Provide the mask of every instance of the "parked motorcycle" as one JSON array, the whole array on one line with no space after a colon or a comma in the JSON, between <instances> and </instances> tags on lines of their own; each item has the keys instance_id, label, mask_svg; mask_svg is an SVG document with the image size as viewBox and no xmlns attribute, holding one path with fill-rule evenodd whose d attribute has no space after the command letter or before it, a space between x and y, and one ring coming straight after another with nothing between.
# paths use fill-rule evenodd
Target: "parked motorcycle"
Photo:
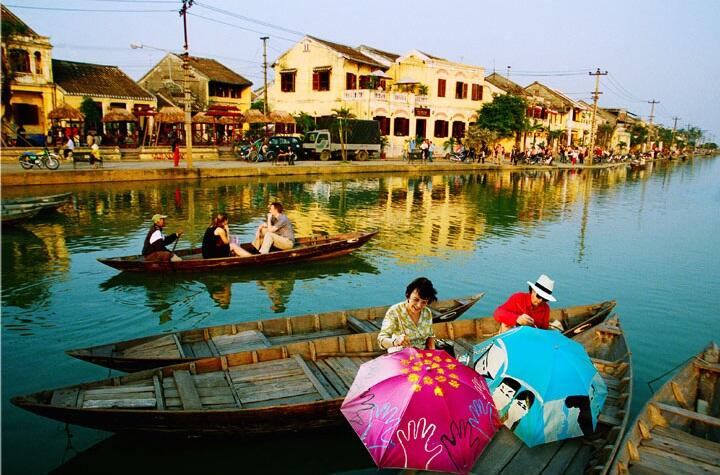
<instances>
[{"instance_id":1,"label":"parked motorcycle","mask_svg":"<svg viewBox=\"0 0 720 475\"><path fill-rule=\"evenodd\" d=\"M60 162L57 154L51 153L47 147L46 147L42 153L25 152L19 156L20 165L27 170L36 166L39 168L45 167L51 170L55 170L59 168Z\"/></svg>"}]
</instances>

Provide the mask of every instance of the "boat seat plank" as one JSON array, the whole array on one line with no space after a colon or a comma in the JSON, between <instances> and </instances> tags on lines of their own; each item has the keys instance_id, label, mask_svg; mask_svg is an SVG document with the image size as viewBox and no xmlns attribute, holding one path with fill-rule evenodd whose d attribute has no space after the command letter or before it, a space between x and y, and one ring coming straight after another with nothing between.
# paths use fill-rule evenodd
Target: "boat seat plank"
<instances>
[{"instance_id":1,"label":"boat seat plank","mask_svg":"<svg viewBox=\"0 0 720 475\"><path fill-rule=\"evenodd\" d=\"M228 389L227 394L220 394L205 396L201 396L201 400L203 407L210 408L214 409L215 408L210 406L214 406L221 405L226 406L237 407L234 399L232 394L231 394Z\"/></svg>"},{"instance_id":2,"label":"boat seat plank","mask_svg":"<svg viewBox=\"0 0 720 475\"><path fill-rule=\"evenodd\" d=\"M153 375L153 381L154 391L156 402L156 408L161 411L165 409L165 405L163 397L162 385L161 384L160 379L157 375Z\"/></svg>"},{"instance_id":3,"label":"boat seat plank","mask_svg":"<svg viewBox=\"0 0 720 475\"><path fill-rule=\"evenodd\" d=\"M331 394L331 390L325 386L325 383L320 381L319 379L310 368L303 358L299 355L294 355L293 358L297 361L298 365L304 372L307 377L312 383L315 387L315 388L322 397L327 400L334 398L334 394Z\"/></svg>"},{"instance_id":4,"label":"boat seat plank","mask_svg":"<svg viewBox=\"0 0 720 475\"><path fill-rule=\"evenodd\" d=\"M234 334L220 335L211 338L220 354L226 354L263 348L268 348L273 346L266 336L261 332L257 330L248 330Z\"/></svg>"},{"instance_id":5,"label":"boat seat plank","mask_svg":"<svg viewBox=\"0 0 720 475\"><path fill-rule=\"evenodd\" d=\"M326 361L322 359L318 359L314 363L320 371L330 383L334 388L338 395L343 395L347 393L350 386L345 383L338 375L332 367L328 365Z\"/></svg>"},{"instance_id":6,"label":"boat seat plank","mask_svg":"<svg viewBox=\"0 0 720 475\"><path fill-rule=\"evenodd\" d=\"M281 346L290 343L328 337L352 334L353 333L346 328L340 328L336 329L330 329L317 332L302 333L290 335L284 335L270 338L269 340L272 346Z\"/></svg>"},{"instance_id":7,"label":"boat seat plank","mask_svg":"<svg viewBox=\"0 0 720 475\"><path fill-rule=\"evenodd\" d=\"M301 395L312 394L315 396L315 400L321 400L322 396L317 391L311 382L305 378L304 381L298 381L284 387L277 388L273 390L264 391L260 392L256 391L246 392L238 391L242 402L246 406L251 403L265 401L267 406L276 404L275 400Z\"/></svg>"},{"instance_id":8,"label":"boat seat plank","mask_svg":"<svg viewBox=\"0 0 720 475\"><path fill-rule=\"evenodd\" d=\"M169 346L175 346L173 335L165 335L160 337L151 339L143 343L136 344L125 349L120 351L120 352L126 356L131 355L135 353L141 353L145 351L153 350L160 347Z\"/></svg>"},{"instance_id":9,"label":"boat seat plank","mask_svg":"<svg viewBox=\"0 0 720 475\"><path fill-rule=\"evenodd\" d=\"M154 391L154 386L151 380L149 384L116 386L109 386L85 390L85 397L94 397L92 396L107 394L116 395L124 393L150 392Z\"/></svg>"},{"instance_id":10,"label":"boat seat plank","mask_svg":"<svg viewBox=\"0 0 720 475\"><path fill-rule=\"evenodd\" d=\"M358 333L362 333L373 332L377 329L370 323L368 321L359 319L349 314L347 317L348 326L356 332Z\"/></svg>"},{"instance_id":11,"label":"boat seat plank","mask_svg":"<svg viewBox=\"0 0 720 475\"><path fill-rule=\"evenodd\" d=\"M177 390L182 403L183 409L188 410L194 410L202 408L201 400L191 374L185 370L178 370L173 372L173 377L176 384Z\"/></svg>"},{"instance_id":12,"label":"boat seat plank","mask_svg":"<svg viewBox=\"0 0 720 475\"><path fill-rule=\"evenodd\" d=\"M656 426L652 430L653 436L657 435L667 439L671 439L684 444L689 444L700 447L703 447L709 450L720 450L719 444L716 442L698 437L676 428Z\"/></svg>"},{"instance_id":13,"label":"boat seat plank","mask_svg":"<svg viewBox=\"0 0 720 475\"><path fill-rule=\"evenodd\" d=\"M184 353L182 345L176 333L173 333L172 335L179 357L184 358L186 357Z\"/></svg>"},{"instance_id":14,"label":"boat seat plank","mask_svg":"<svg viewBox=\"0 0 720 475\"><path fill-rule=\"evenodd\" d=\"M189 345L191 348L195 358L206 358L210 357L215 356L208 345L207 341L200 341L198 342L194 342Z\"/></svg>"},{"instance_id":15,"label":"boat seat plank","mask_svg":"<svg viewBox=\"0 0 720 475\"><path fill-rule=\"evenodd\" d=\"M639 449L640 460L631 462L631 467L638 462L642 465L647 465L654 466L658 473L663 473L681 475L693 475L701 473L718 473L720 468L694 460L682 455L641 445Z\"/></svg>"},{"instance_id":16,"label":"boat seat plank","mask_svg":"<svg viewBox=\"0 0 720 475\"><path fill-rule=\"evenodd\" d=\"M294 404L307 403L317 401L322 399L319 394L315 393L309 393L290 397L282 398L275 399L271 401L271 405L277 405ZM270 405L267 401L260 401L256 402L250 402L243 405L244 408L251 408L264 407Z\"/></svg>"},{"instance_id":17,"label":"boat seat plank","mask_svg":"<svg viewBox=\"0 0 720 475\"><path fill-rule=\"evenodd\" d=\"M531 475L539 475L545 467L562 446L562 442L555 442L553 443L548 443L529 448L523 444L523 446L500 473L504 475L514 474Z\"/></svg>"},{"instance_id":18,"label":"boat seat plank","mask_svg":"<svg viewBox=\"0 0 720 475\"><path fill-rule=\"evenodd\" d=\"M96 400L105 400L136 399L144 399L154 397L155 392L153 387L152 390L141 392L134 392L112 393L86 394L88 393L83 394L85 401Z\"/></svg>"},{"instance_id":19,"label":"boat seat plank","mask_svg":"<svg viewBox=\"0 0 720 475\"><path fill-rule=\"evenodd\" d=\"M568 471L569 465L574 461L576 457L581 456L581 450L583 446L582 442L578 439L571 439L561 442L562 445L556 454L540 473L544 475L567 473L575 473ZM583 468L587 463L583 463Z\"/></svg>"},{"instance_id":20,"label":"boat seat plank","mask_svg":"<svg viewBox=\"0 0 720 475\"><path fill-rule=\"evenodd\" d=\"M585 444L581 444L581 448L564 471L554 473L573 474L577 474L588 473L587 468L593 453L591 446ZM554 472L548 472L545 473L549 475ZM607 461L608 465L611 461Z\"/></svg>"},{"instance_id":21,"label":"boat seat plank","mask_svg":"<svg viewBox=\"0 0 720 475\"><path fill-rule=\"evenodd\" d=\"M720 363L711 363L697 359L693 362L695 367L703 370L718 373L720 373Z\"/></svg>"},{"instance_id":22,"label":"boat seat plank","mask_svg":"<svg viewBox=\"0 0 720 475\"><path fill-rule=\"evenodd\" d=\"M239 365L229 368L230 373L248 374L270 372L286 368L297 368L297 364L296 361L290 358L285 358L281 359L260 362L249 365Z\"/></svg>"},{"instance_id":23,"label":"boat seat plank","mask_svg":"<svg viewBox=\"0 0 720 475\"><path fill-rule=\"evenodd\" d=\"M694 439L704 440L715 446L713 447L701 446L691 442L680 441L671 437L665 437L654 431L651 439L643 440L641 447L648 447L656 449L661 452L669 452L682 454L684 457L714 466L720 470L720 444L705 440L698 437L690 436ZM680 432L678 429L671 429Z\"/></svg>"},{"instance_id":24,"label":"boat seat plank","mask_svg":"<svg viewBox=\"0 0 720 475\"><path fill-rule=\"evenodd\" d=\"M303 384L309 381L302 369L299 374L279 379L263 381L259 383L253 383L235 384L234 386L241 397L245 396L252 393L256 393L273 392L285 388L293 387L299 384Z\"/></svg>"},{"instance_id":25,"label":"boat seat plank","mask_svg":"<svg viewBox=\"0 0 720 475\"><path fill-rule=\"evenodd\" d=\"M522 441L513 434L505 427L501 427L501 429L497 432L472 469L472 473L479 474L486 474L499 473L512 459L523 446Z\"/></svg>"},{"instance_id":26,"label":"boat seat plank","mask_svg":"<svg viewBox=\"0 0 720 475\"><path fill-rule=\"evenodd\" d=\"M75 408L78 401L78 397L80 390L78 387L73 389L63 389L55 391L53 393L50 404L53 406L64 407L68 407Z\"/></svg>"},{"instance_id":27,"label":"boat seat plank","mask_svg":"<svg viewBox=\"0 0 720 475\"><path fill-rule=\"evenodd\" d=\"M222 372L209 372L211 373L206 373L194 375L193 378L195 385L198 389L198 392L202 388L223 388L227 387L227 383Z\"/></svg>"},{"instance_id":28,"label":"boat seat plank","mask_svg":"<svg viewBox=\"0 0 720 475\"><path fill-rule=\"evenodd\" d=\"M351 387L357 372L357 367L349 361L349 358L343 357L331 357L324 359L327 363L342 380L348 388Z\"/></svg>"},{"instance_id":29,"label":"boat seat plank","mask_svg":"<svg viewBox=\"0 0 720 475\"><path fill-rule=\"evenodd\" d=\"M652 404L662 411L703 423L716 427L720 427L720 418L714 417L667 404L658 402L653 402Z\"/></svg>"},{"instance_id":30,"label":"boat seat plank","mask_svg":"<svg viewBox=\"0 0 720 475\"><path fill-rule=\"evenodd\" d=\"M151 398L135 399L103 399L85 400L82 405L82 408L87 409L115 408L134 409L144 409L142 408L153 409L156 407L156 400L154 394Z\"/></svg>"},{"instance_id":31,"label":"boat seat plank","mask_svg":"<svg viewBox=\"0 0 720 475\"><path fill-rule=\"evenodd\" d=\"M372 332L380 330L382 326L382 322L384 319L384 317L378 317L380 318L366 320L368 321L367 322L374 326L376 328Z\"/></svg>"},{"instance_id":32,"label":"boat seat plank","mask_svg":"<svg viewBox=\"0 0 720 475\"><path fill-rule=\"evenodd\" d=\"M344 397L347 391L343 392L339 392L336 388L334 384L332 384L326 376L324 372L318 366L315 361L309 360L304 361L315 376L323 385L333 398L338 397Z\"/></svg>"}]
</instances>

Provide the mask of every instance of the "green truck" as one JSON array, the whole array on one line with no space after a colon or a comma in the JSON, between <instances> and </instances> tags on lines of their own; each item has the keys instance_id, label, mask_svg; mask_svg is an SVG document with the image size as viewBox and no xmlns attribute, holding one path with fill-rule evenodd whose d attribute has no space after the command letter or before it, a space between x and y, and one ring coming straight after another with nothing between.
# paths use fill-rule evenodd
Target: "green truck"
<instances>
[{"instance_id":1,"label":"green truck","mask_svg":"<svg viewBox=\"0 0 720 475\"><path fill-rule=\"evenodd\" d=\"M349 119L347 122L345 147L348 159L362 161L372 158L379 158L380 148L380 134L379 123L374 120ZM325 161L334 158L338 159L342 158L342 148L337 119L330 117L322 117L317 120L317 129L306 133L303 145L303 151L308 159L319 159Z\"/></svg>"}]
</instances>

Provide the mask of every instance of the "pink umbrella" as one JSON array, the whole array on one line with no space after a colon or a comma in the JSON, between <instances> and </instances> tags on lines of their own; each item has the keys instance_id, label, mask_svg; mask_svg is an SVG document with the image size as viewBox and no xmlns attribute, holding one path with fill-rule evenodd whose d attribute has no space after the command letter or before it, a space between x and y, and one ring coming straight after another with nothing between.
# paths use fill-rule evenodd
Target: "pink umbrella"
<instances>
[{"instance_id":1,"label":"pink umbrella","mask_svg":"<svg viewBox=\"0 0 720 475\"><path fill-rule=\"evenodd\" d=\"M492 402L492 397L483 378L470 368L463 365L443 351L407 348L399 352L381 356L362 365L340 409L370 453L379 468L404 468L467 473L489 442L499 426L499 419Z\"/></svg>"}]
</instances>

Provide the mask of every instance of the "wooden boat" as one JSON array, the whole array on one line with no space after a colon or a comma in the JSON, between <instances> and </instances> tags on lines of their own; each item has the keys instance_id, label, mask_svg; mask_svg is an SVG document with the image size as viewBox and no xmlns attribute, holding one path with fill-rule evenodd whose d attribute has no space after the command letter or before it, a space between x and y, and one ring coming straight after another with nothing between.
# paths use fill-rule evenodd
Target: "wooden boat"
<instances>
[{"instance_id":1,"label":"wooden boat","mask_svg":"<svg viewBox=\"0 0 720 475\"><path fill-rule=\"evenodd\" d=\"M377 230L373 232L359 232L325 236L317 236L297 238L293 249L273 251L267 254L256 254L245 257L234 257L203 259L200 248L180 250L174 253L183 259L177 262L146 261L143 255L139 255L110 258L99 258L98 261L109 266L122 271L141 272L165 272L217 270L275 264L286 264L301 261L324 259L345 255L360 247L377 234ZM240 246L250 252L258 253L250 243L244 243Z\"/></svg>"},{"instance_id":2,"label":"wooden boat","mask_svg":"<svg viewBox=\"0 0 720 475\"><path fill-rule=\"evenodd\" d=\"M3 206L1 216L1 220L2 226L13 226L19 224L28 220L37 215L40 210L39 209L21 210L15 210L5 209Z\"/></svg>"},{"instance_id":3,"label":"wooden boat","mask_svg":"<svg viewBox=\"0 0 720 475\"><path fill-rule=\"evenodd\" d=\"M379 331L382 321L389 306L371 307L229 324L156 335L125 341L66 351L68 355L106 367L129 372L192 361L206 357L221 356L237 352L285 345L289 343L326 337ZM455 320L483 297L483 292L470 297L439 301L430 306L435 323Z\"/></svg>"},{"instance_id":4,"label":"wooden boat","mask_svg":"<svg viewBox=\"0 0 720 475\"><path fill-rule=\"evenodd\" d=\"M611 475L638 474L665 474L720 473L720 351L716 344L712 343L691 360L671 379L652 396L628 431L610 471Z\"/></svg>"},{"instance_id":5,"label":"wooden boat","mask_svg":"<svg viewBox=\"0 0 720 475\"><path fill-rule=\"evenodd\" d=\"M3 214L7 211L29 211L34 210L37 212L49 209L56 209L68 202L73 194L69 192L60 194L50 195L35 197L28 197L7 199L3 199L1 203Z\"/></svg>"},{"instance_id":6,"label":"wooden boat","mask_svg":"<svg viewBox=\"0 0 720 475\"><path fill-rule=\"evenodd\" d=\"M641 164L639 163L630 163L628 166L630 170L634 171L638 170L642 170L646 169L647 165L646 163Z\"/></svg>"},{"instance_id":7,"label":"wooden boat","mask_svg":"<svg viewBox=\"0 0 720 475\"><path fill-rule=\"evenodd\" d=\"M12 398L12 403L31 412L68 423L109 431L146 431L206 435L232 434L246 436L297 431L344 423L339 409L360 365L383 352L377 342L377 333L363 333L303 341L195 361L74 386ZM574 337L582 340L589 350L608 370L608 383L621 392L627 385L619 380L622 371L627 371L624 343L620 329L601 324L594 339L587 329ZM491 316L434 324L436 337L453 341L457 352L468 351L476 344L498 333L499 325ZM550 316L571 329L613 306L614 301L601 304L554 310ZM608 398L617 400L621 410L611 403L606 404L608 420L619 426L628 400L616 394Z\"/></svg>"}]
</instances>

